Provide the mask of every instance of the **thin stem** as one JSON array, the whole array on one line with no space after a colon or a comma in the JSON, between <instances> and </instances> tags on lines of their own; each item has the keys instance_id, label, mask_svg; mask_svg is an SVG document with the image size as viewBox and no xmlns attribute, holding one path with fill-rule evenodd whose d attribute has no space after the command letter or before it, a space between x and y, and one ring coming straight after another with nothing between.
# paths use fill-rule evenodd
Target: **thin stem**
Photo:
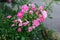
<instances>
[{"instance_id":1,"label":"thin stem","mask_svg":"<svg viewBox=\"0 0 60 40\"><path fill-rule=\"evenodd\" d=\"M49 8L52 4L54 0L51 0L51 2L49 4L45 9L45 10Z\"/></svg>"}]
</instances>

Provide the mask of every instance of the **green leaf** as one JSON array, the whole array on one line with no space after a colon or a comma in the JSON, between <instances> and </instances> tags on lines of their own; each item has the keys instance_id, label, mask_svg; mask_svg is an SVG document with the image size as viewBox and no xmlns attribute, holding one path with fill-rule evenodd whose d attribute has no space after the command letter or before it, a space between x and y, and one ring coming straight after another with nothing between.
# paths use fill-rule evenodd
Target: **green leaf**
<instances>
[{"instance_id":1,"label":"green leaf","mask_svg":"<svg viewBox=\"0 0 60 40\"><path fill-rule=\"evenodd\" d=\"M25 40L25 38L26 37L22 36L21 40Z\"/></svg>"},{"instance_id":2,"label":"green leaf","mask_svg":"<svg viewBox=\"0 0 60 40\"><path fill-rule=\"evenodd\" d=\"M51 14L48 14L48 18L52 19L54 17L51 17Z\"/></svg>"},{"instance_id":3,"label":"green leaf","mask_svg":"<svg viewBox=\"0 0 60 40\"><path fill-rule=\"evenodd\" d=\"M54 0L56 1L60 1L60 0Z\"/></svg>"},{"instance_id":4,"label":"green leaf","mask_svg":"<svg viewBox=\"0 0 60 40\"><path fill-rule=\"evenodd\" d=\"M38 8L39 7L35 2L35 6Z\"/></svg>"}]
</instances>

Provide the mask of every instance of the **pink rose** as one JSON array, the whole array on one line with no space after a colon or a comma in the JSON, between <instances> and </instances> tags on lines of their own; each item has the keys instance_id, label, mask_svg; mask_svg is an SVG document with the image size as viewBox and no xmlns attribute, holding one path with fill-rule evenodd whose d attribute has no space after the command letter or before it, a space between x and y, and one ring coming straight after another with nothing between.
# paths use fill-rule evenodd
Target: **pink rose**
<instances>
[{"instance_id":1,"label":"pink rose","mask_svg":"<svg viewBox=\"0 0 60 40\"><path fill-rule=\"evenodd\" d=\"M23 25L26 26L29 24L29 21L25 22L24 21Z\"/></svg>"},{"instance_id":2,"label":"pink rose","mask_svg":"<svg viewBox=\"0 0 60 40\"><path fill-rule=\"evenodd\" d=\"M29 13L32 14L33 12L34 11L30 10Z\"/></svg>"},{"instance_id":3,"label":"pink rose","mask_svg":"<svg viewBox=\"0 0 60 40\"><path fill-rule=\"evenodd\" d=\"M19 25L20 26L24 25L23 24L21 19L18 19Z\"/></svg>"},{"instance_id":4,"label":"pink rose","mask_svg":"<svg viewBox=\"0 0 60 40\"><path fill-rule=\"evenodd\" d=\"M39 8L41 12L42 11L44 10L44 6L40 6Z\"/></svg>"},{"instance_id":5,"label":"pink rose","mask_svg":"<svg viewBox=\"0 0 60 40\"><path fill-rule=\"evenodd\" d=\"M47 11L42 11L42 14L44 18L47 18Z\"/></svg>"},{"instance_id":6,"label":"pink rose","mask_svg":"<svg viewBox=\"0 0 60 40\"><path fill-rule=\"evenodd\" d=\"M30 9L29 8L25 3L23 6L22 4L21 10L22 8L22 12L26 12Z\"/></svg>"},{"instance_id":7,"label":"pink rose","mask_svg":"<svg viewBox=\"0 0 60 40\"><path fill-rule=\"evenodd\" d=\"M15 24L12 24L11 27L15 26Z\"/></svg>"},{"instance_id":8,"label":"pink rose","mask_svg":"<svg viewBox=\"0 0 60 40\"><path fill-rule=\"evenodd\" d=\"M21 21L19 24L19 26L22 26L23 25Z\"/></svg>"},{"instance_id":9,"label":"pink rose","mask_svg":"<svg viewBox=\"0 0 60 40\"><path fill-rule=\"evenodd\" d=\"M36 8L34 4L30 4L29 6L31 6L33 11L36 11Z\"/></svg>"},{"instance_id":10,"label":"pink rose","mask_svg":"<svg viewBox=\"0 0 60 40\"><path fill-rule=\"evenodd\" d=\"M32 7L32 10L35 11L36 11L36 7Z\"/></svg>"},{"instance_id":11,"label":"pink rose","mask_svg":"<svg viewBox=\"0 0 60 40\"><path fill-rule=\"evenodd\" d=\"M39 15L39 12L37 10L36 15Z\"/></svg>"},{"instance_id":12,"label":"pink rose","mask_svg":"<svg viewBox=\"0 0 60 40\"><path fill-rule=\"evenodd\" d=\"M20 32L21 32L21 28L18 28L17 31Z\"/></svg>"},{"instance_id":13,"label":"pink rose","mask_svg":"<svg viewBox=\"0 0 60 40\"><path fill-rule=\"evenodd\" d=\"M22 20L21 19L17 19L18 22L22 22Z\"/></svg>"},{"instance_id":14,"label":"pink rose","mask_svg":"<svg viewBox=\"0 0 60 40\"><path fill-rule=\"evenodd\" d=\"M39 26L40 22L39 24L39 20L33 20L33 24L32 25L36 27Z\"/></svg>"},{"instance_id":15,"label":"pink rose","mask_svg":"<svg viewBox=\"0 0 60 40\"><path fill-rule=\"evenodd\" d=\"M9 19L13 16L10 15L8 15L7 18Z\"/></svg>"},{"instance_id":16,"label":"pink rose","mask_svg":"<svg viewBox=\"0 0 60 40\"><path fill-rule=\"evenodd\" d=\"M32 27L28 27L28 32L31 32L32 31Z\"/></svg>"},{"instance_id":17,"label":"pink rose","mask_svg":"<svg viewBox=\"0 0 60 40\"><path fill-rule=\"evenodd\" d=\"M37 26L32 26L33 29L37 28L35 27Z\"/></svg>"},{"instance_id":18,"label":"pink rose","mask_svg":"<svg viewBox=\"0 0 60 40\"><path fill-rule=\"evenodd\" d=\"M44 17L42 15L40 17L39 16L40 22L44 22Z\"/></svg>"},{"instance_id":19,"label":"pink rose","mask_svg":"<svg viewBox=\"0 0 60 40\"><path fill-rule=\"evenodd\" d=\"M30 5L28 6L35 7L35 4L28 4Z\"/></svg>"},{"instance_id":20,"label":"pink rose","mask_svg":"<svg viewBox=\"0 0 60 40\"><path fill-rule=\"evenodd\" d=\"M18 22L18 20L13 20L14 23Z\"/></svg>"},{"instance_id":21,"label":"pink rose","mask_svg":"<svg viewBox=\"0 0 60 40\"><path fill-rule=\"evenodd\" d=\"M24 13L22 12L18 12L17 15L18 18L22 18L24 15Z\"/></svg>"}]
</instances>

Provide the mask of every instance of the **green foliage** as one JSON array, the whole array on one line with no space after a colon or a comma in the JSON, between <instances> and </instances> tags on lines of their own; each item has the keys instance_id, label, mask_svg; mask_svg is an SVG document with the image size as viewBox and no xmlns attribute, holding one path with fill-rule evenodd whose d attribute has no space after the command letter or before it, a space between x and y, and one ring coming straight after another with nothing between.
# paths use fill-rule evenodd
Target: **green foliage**
<instances>
[{"instance_id":1,"label":"green foliage","mask_svg":"<svg viewBox=\"0 0 60 40\"><path fill-rule=\"evenodd\" d=\"M22 37L22 34L17 32L16 29L11 28L10 26L9 27L8 26L7 27L5 25L4 28L2 27L2 28L0 28L0 40L4 39L3 40L40 40L41 39L41 40L58 40L56 38L53 38L52 34L53 35L53 31L48 30L47 28L44 27L42 23L39 27L37 27L38 28L33 31L33 32L29 33L28 34L26 33L26 35L23 34L24 36ZM22 38L21 37L22 37ZM25 39L26 38L26 39Z\"/></svg>"},{"instance_id":2,"label":"green foliage","mask_svg":"<svg viewBox=\"0 0 60 40\"><path fill-rule=\"evenodd\" d=\"M54 0L56 1L60 1L60 0Z\"/></svg>"}]
</instances>

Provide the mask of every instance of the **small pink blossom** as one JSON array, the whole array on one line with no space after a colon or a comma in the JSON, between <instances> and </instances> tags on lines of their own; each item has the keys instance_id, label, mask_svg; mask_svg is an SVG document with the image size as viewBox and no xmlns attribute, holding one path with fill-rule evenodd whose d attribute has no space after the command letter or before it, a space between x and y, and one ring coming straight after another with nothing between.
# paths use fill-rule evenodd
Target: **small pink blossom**
<instances>
[{"instance_id":1,"label":"small pink blossom","mask_svg":"<svg viewBox=\"0 0 60 40\"><path fill-rule=\"evenodd\" d=\"M15 26L15 24L12 24L11 27Z\"/></svg>"},{"instance_id":2,"label":"small pink blossom","mask_svg":"<svg viewBox=\"0 0 60 40\"><path fill-rule=\"evenodd\" d=\"M18 20L13 20L14 23L18 22Z\"/></svg>"},{"instance_id":3,"label":"small pink blossom","mask_svg":"<svg viewBox=\"0 0 60 40\"><path fill-rule=\"evenodd\" d=\"M7 18L9 19L13 16L10 15L8 15Z\"/></svg>"},{"instance_id":4,"label":"small pink blossom","mask_svg":"<svg viewBox=\"0 0 60 40\"><path fill-rule=\"evenodd\" d=\"M28 6L35 7L35 4L28 4L30 5Z\"/></svg>"},{"instance_id":5,"label":"small pink blossom","mask_svg":"<svg viewBox=\"0 0 60 40\"><path fill-rule=\"evenodd\" d=\"M25 22L24 21L23 25L26 26L29 24L29 21Z\"/></svg>"},{"instance_id":6,"label":"small pink blossom","mask_svg":"<svg viewBox=\"0 0 60 40\"><path fill-rule=\"evenodd\" d=\"M36 14L37 15L40 13L37 11Z\"/></svg>"},{"instance_id":7,"label":"small pink blossom","mask_svg":"<svg viewBox=\"0 0 60 40\"><path fill-rule=\"evenodd\" d=\"M35 27L37 26L32 26L33 29L37 28Z\"/></svg>"},{"instance_id":8,"label":"small pink blossom","mask_svg":"<svg viewBox=\"0 0 60 40\"><path fill-rule=\"evenodd\" d=\"M20 32L21 32L21 28L18 28L17 31Z\"/></svg>"},{"instance_id":9,"label":"small pink blossom","mask_svg":"<svg viewBox=\"0 0 60 40\"><path fill-rule=\"evenodd\" d=\"M29 6L31 6L33 11L36 11L36 8L34 4L30 4Z\"/></svg>"},{"instance_id":10,"label":"small pink blossom","mask_svg":"<svg viewBox=\"0 0 60 40\"><path fill-rule=\"evenodd\" d=\"M21 22L20 21L19 26L22 26L24 24Z\"/></svg>"},{"instance_id":11,"label":"small pink blossom","mask_svg":"<svg viewBox=\"0 0 60 40\"><path fill-rule=\"evenodd\" d=\"M19 25L20 26L24 25L23 24L21 19L18 19Z\"/></svg>"},{"instance_id":12,"label":"small pink blossom","mask_svg":"<svg viewBox=\"0 0 60 40\"><path fill-rule=\"evenodd\" d=\"M28 27L28 32L31 32L32 31L32 27Z\"/></svg>"},{"instance_id":13,"label":"small pink blossom","mask_svg":"<svg viewBox=\"0 0 60 40\"><path fill-rule=\"evenodd\" d=\"M36 7L32 7L32 10L35 11L36 11Z\"/></svg>"},{"instance_id":14,"label":"small pink blossom","mask_svg":"<svg viewBox=\"0 0 60 40\"><path fill-rule=\"evenodd\" d=\"M26 12L30 9L29 8L25 3L23 6L22 4L21 10L22 8L22 12Z\"/></svg>"},{"instance_id":15,"label":"small pink blossom","mask_svg":"<svg viewBox=\"0 0 60 40\"><path fill-rule=\"evenodd\" d=\"M44 10L44 6L40 6L39 8L41 12L42 11Z\"/></svg>"},{"instance_id":16,"label":"small pink blossom","mask_svg":"<svg viewBox=\"0 0 60 40\"><path fill-rule=\"evenodd\" d=\"M40 17L39 16L40 22L44 22L44 17L42 15Z\"/></svg>"},{"instance_id":17,"label":"small pink blossom","mask_svg":"<svg viewBox=\"0 0 60 40\"><path fill-rule=\"evenodd\" d=\"M33 12L34 11L30 10L29 13L32 14Z\"/></svg>"},{"instance_id":18,"label":"small pink blossom","mask_svg":"<svg viewBox=\"0 0 60 40\"><path fill-rule=\"evenodd\" d=\"M39 24L39 20L33 20L33 24L32 25L37 27L38 25L39 27L40 22Z\"/></svg>"},{"instance_id":19,"label":"small pink blossom","mask_svg":"<svg viewBox=\"0 0 60 40\"><path fill-rule=\"evenodd\" d=\"M47 18L47 11L42 11L42 14L44 18Z\"/></svg>"},{"instance_id":20,"label":"small pink blossom","mask_svg":"<svg viewBox=\"0 0 60 40\"><path fill-rule=\"evenodd\" d=\"M22 20L21 19L17 19L18 22L22 22Z\"/></svg>"},{"instance_id":21,"label":"small pink blossom","mask_svg":"<svg viewBox=\"0 0 60 40\"><path fill-rule=\"evenodd\" d=\"M18 18L22 18L24 15L24 13L22 12L18 12L17 15Z\"/></svg>"}]
</instances>

